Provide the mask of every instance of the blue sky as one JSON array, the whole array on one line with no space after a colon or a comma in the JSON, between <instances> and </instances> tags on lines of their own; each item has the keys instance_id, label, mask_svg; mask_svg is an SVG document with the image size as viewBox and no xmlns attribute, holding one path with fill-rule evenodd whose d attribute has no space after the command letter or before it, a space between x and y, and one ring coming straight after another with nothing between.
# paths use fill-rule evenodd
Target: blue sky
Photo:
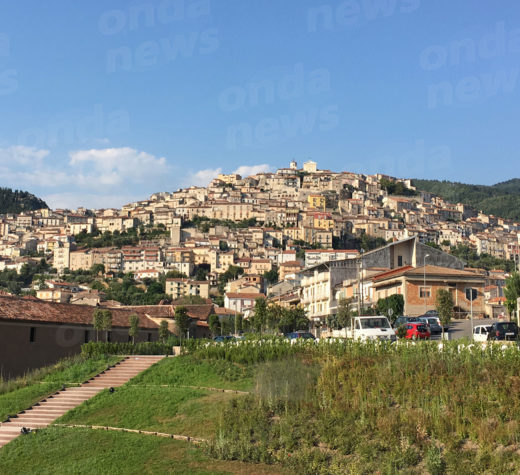
<instances>
[{"instance_id":1,"label":"blue sky","mask_svg":"<svg viewBox=\"0 0 520 475\"><path fill-rule=\"evenodd\" d=\"M192 184L206 185L218 171L247 173L287 166L290 160L317 160L319 168L490 184L519 176L520 4L513 0L497 2L402 0L261 0L220 0L44 1L0 2L0 185L29 190L45 198L52 207L114 206Z\"/></svg>"}]
</instances>

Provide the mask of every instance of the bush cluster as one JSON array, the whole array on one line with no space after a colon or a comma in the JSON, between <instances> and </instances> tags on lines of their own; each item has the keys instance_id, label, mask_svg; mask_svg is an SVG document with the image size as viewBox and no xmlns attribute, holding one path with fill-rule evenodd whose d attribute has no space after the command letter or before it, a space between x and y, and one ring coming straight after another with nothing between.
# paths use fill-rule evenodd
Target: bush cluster
<instances>
[{"instance_id":1,"label":"bush cluster","mask_svg":"<svg viewBox=\"0 0 520 475\"><path fill-rule=\"evenodd\" d=\"M81 355L88 358L101 356L104 355L170 355L174 353L171 345L166 344L159 342L143 342L134 344L130 342L126 343L106 342L90 342L82 345L81 350Z\"/></svg>"}]
</instances>

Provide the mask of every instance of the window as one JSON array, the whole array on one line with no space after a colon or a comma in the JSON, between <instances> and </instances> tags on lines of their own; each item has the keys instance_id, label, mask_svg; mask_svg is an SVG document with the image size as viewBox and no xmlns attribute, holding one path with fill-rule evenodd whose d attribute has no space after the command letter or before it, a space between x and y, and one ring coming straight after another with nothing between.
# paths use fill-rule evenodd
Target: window
<instances>
[{"instance_id":1,"label":"window","mask_svg":"<svg viewBox=\"0 0 520 475\"><path fill-rule=\"evenodd\" d=\"M90 331L86 330L84 332L84 343L88 343L89 341L89 332Z\"/></svg>"},{"instance_id":2,"label":"window","mask_svg":"<svg viewBox=\"0 0 520 475\"><path fill-rule=\"evenodd\" d=\"M398 257L398 267L402 267L403 265L403 258L400 254Z\"/></svg>"},{"instance_id":3,"label":"window","mask_svg":"<svg viewBox=\"0 0 520 475\"><path fill-rule=\"evenodd\" d=\"M107 341L110 342L111 342L111 337L112 333L113 332L109 331L107 333Z\"/></svg>"},{"instance_id":4,"label":"window","mask_svg":"<svg viewBox=\"0 0 520 475\"><path fill-rule=\"evenodd\" d=\"M150 342L151 342L151 338L152 334L150 333L148 333L147 336L147 341Z\"/></svg>"},{"instance_id":5,"label":"window","mask_svg":"<svg viewBox=\"0 0 520 475\"><path fill-rule=\"evenodd\" d=\"M34 342L35 342L35 327L30 327L30 331L29 340L31 343Z\"/></svg>"},{"instance_id":6,"label":"window","mask_svg":"<svg viewBox=\"0 0 520 475\"><path fill-rule=\"evenodd\" d=\"M420 298L430 298L431 296L431 287L420 287L419 290L419 294Z\"/></svg>"}]
</instances>

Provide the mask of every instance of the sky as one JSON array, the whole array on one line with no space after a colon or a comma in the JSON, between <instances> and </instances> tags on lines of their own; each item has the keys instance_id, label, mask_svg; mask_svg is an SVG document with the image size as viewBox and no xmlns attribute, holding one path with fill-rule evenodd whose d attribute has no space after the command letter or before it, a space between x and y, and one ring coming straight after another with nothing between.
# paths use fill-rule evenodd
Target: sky
<instances>
[{"instance_id":1,"label":"sky","mask_svg":"<svg viewBox=\"0 0 520 475\"><path fill-rule=\"evenodd\" d=\"M206 186L216 174L236 172L245 175L286 167L293 158L300 165L309 159L316 161L319 169L490 184L520 176L520 3L516 0L489 2L437 0L141 0L134 1L0 0L0 186L26 190L44 198L51 207L112 207L149 197L154 192L175 190L192 185Z\"/></svg>"}]
</instances>

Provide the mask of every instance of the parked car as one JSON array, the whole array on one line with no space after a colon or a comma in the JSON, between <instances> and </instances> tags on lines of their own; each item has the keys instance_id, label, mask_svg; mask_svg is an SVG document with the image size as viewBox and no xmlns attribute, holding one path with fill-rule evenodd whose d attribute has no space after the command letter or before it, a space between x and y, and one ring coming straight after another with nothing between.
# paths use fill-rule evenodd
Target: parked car
<instances>
[{"instance_id":1,"label":"parked car","mask_svg":"<svg viewBox=\"0 0 520 475\"><path fill-rule=\"evenodd\" d=\"M518 335L519 331L518 326L515 322L498 322L493 324L491 330L489 334L489 340L514 340L518 339Z\"/></svg>"},{"instance_id":2,"label":"parked car","mask_svg":"<svg viewBox=\"0 0 520 475\"><path fill-rule=\"evenodd\" d=\"M224 336L217 336L212 339L216 342L220 342L231 341L235 340L235 337L228 335Z\"/></svg>"},{"instance_id":3,"label":"parked car","mask_svg":"<svg viewBox=\"0 0 520 475\"><path fill-rule=\"evenodd\" d=\"M400 326L410 322L416 322L418 321L418 317L404 316L399 316L395 321L393 325L394 329L396 329Z\"/></svg>"},{"instance_id":4,"label":"parked car","mask_svg":"<svg viewBox=\"0 0 520 475\"><path fill-rule=\"evenodd\" d=\"M473 334L473 340L478 342L482 342L487 341L492 330L492 325L479 325L474 327Z\"/></svg>"},{"instance_id":5,"label":"parked car","mask_svg":"<svg viewBox=\"0 0 520 475\"><path fill-rule=\"evenodd\" d=\"M309 332L303 331L294 331L296 332L292 332L285 334L285 337L291 339L295 339L299 338L306 339L310 339L314 340L315 338L313 334Z\"/></svg>"},{"instance_id":6,"label":"parked car","mask_svg":"<svg viewBox=\"0 0 520 475\"><path fill-rule=\"evenodd\" d=\"M431 334L438 334L442 333L442 327L440 321L437 317L429 316L424 316L418 317L418 320L428 325Z\"/></svg>"},{"instance_id":7,"label":"parked car","mask_svg":"<svg viewBox=\"0 0 520 475\"><path fill-rule=\"evenodd\" d=\"M436 311L431 310L422 315L418 318L420 318L435 319L438 326L442 328L442 324L440 320ZM445 332L449 331L449 325L447 325L443 327Z\"/></svg>"},{"instance_id":8,"label":"parked car","mask_svg":"<svg viewBox=\"0 0 520 475\"><path fill-rule=\"evenodd\" d=\"M426 324L422 322L412 322L410 323L406 323L405 326L407 330L407 333L405 337L407 339L417 340L418 339L429 339L431 336L430 330Z\"/></svg>"}]
</instances>

